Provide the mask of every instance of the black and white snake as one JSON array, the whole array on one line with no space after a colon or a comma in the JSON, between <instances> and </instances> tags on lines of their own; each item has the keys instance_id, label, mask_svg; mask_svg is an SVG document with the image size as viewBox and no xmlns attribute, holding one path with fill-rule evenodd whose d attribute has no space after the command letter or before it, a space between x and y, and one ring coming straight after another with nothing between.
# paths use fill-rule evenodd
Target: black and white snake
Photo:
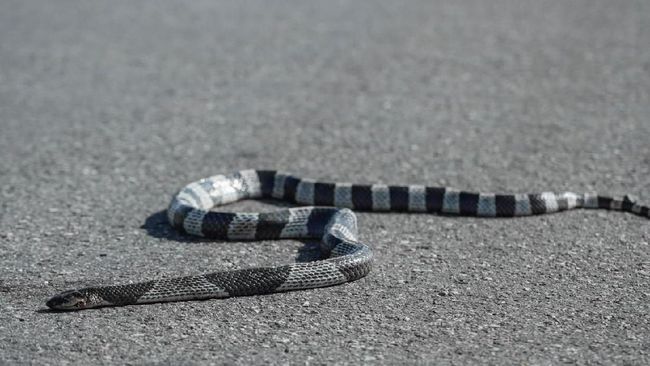
<instances>
[{"instance_id":1,"label":"black and white snake","mask_svg":"<svg viewBox=\"0 0 650 366\"><path fill-rule=\"evenodd\" d=\"M229 240L254 240L300 238L321 238L322 260L304 263L296 263L277 267L253 268L158 280L132 284L86 288L64 292L53 297L45 304L55 310L75 310L95 307L242 296L330 286L356 280L368 274L372 263L372 252L368 246L358 241L356 218L351 210L376 211L424 212L486 217L510 217L543 214L578 208L594 208L624 211L650 218L648 206L637 204L631 196L611 197L589 194L562 193L516 194L473 193L450 188L428 187L417 185L404 186L370 185L320 182L270 170L245 170L229 175L218 175L189 184L173 198L167 212L169 221L173 227L192 235ZM310 206L285 209L267 213L235 213L210 211L214 207L241 199L273 198Z\"/></svg>"}]
</instances>

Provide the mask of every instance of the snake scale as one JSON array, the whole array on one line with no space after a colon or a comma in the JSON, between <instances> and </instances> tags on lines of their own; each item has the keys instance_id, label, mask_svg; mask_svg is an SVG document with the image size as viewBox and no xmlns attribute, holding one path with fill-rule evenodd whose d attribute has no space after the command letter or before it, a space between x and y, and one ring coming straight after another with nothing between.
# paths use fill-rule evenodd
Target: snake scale
<instances>
[{"instance_id":1,"label":"snake scale","mask_svg":"<svg viewBox=\"0 0 650 366\"><path fill-rule=\"evenodd\" d=\"M638 204L632 196L611 197L594 194L557 193L523 194L500 194L467 192L448 187L368 185L320 182L272 170L243 170L233 174L213 176L187 185L174 196L167 210L168 220L173 227L192 235L227 240L249 240L317 238L321 240L321 260L270 267L252 268L102 287L92 287L62 292L50 299L45 305L56 310L76 310L96 307L241 296L332 286L356 280L367 275L371 269L372 255L370 247L358 240L356 215L350 210L373 211L422 212L485 217L513 217L543 214L579 208L595 208L628 212L650 218L648 206ZM308 206L285 209L264 213L239 213L210 211L213 207L245 199L255 199L272 198Z\"/></svg>"}]
</instances>

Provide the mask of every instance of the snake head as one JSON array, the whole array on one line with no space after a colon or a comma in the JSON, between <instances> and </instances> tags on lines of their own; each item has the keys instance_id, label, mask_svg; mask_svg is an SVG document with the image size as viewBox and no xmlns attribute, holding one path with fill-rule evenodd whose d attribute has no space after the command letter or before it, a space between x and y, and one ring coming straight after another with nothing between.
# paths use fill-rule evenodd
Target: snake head
<instances>
[{"instance_id":1,"label":"snake head","mask_svg":"<svg viewBox=\"0 0 650 366\"><path fill-rule=\"evenodd\" d=\"M81 291L77 290L69 290L61 293L53 297L45 303L50 308L56 310L78 310L86 308L92 306L90 297L85 294Z\"/></svg>"}]
</instances>

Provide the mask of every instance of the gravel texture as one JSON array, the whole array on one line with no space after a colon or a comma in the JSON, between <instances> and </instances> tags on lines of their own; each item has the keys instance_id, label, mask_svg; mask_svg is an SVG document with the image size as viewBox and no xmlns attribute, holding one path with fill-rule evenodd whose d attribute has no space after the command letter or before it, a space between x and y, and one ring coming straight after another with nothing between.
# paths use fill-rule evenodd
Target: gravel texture
<instances>
[{"instance_id":1,"label":"gravel texture","mask_svg":"<svg viewBox=\"0 0 650 366\"><path fill-rule=\"evenodd\" d=\"M54 313L45 311L44 301L60 290L286 262L315 253L312 244L289 241L239 243L199 241L172 232L161 213L178 187L205 176L248 168L286 169L304 177L365 183L419 183L488 191L600 191L614 194L633 193L650 204L650 3L646 1L561 0L427 1L271 1L51 1L13 0L0 3L0 299L0 364L320 364L324 363L555 364L648 364L650 360L650 221L628 214L580 210L553 215L518 219L476 219L414 214L359 214L361 238L374 247L376 268L365 279L337 287L264 296ZM244 202L228 209L274 210L275 204Z\"/></svg>"}]
</instances>

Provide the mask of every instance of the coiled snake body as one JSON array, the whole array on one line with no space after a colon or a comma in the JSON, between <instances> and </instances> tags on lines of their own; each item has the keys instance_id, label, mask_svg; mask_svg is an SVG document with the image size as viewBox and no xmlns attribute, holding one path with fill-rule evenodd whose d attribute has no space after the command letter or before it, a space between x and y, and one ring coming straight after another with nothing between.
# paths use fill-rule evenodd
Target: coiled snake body
<instances>
[{"instance_id":1,"label":"coiled snake body","mask_svg":"<svg viewBox=\"0 0 650 366\"><path fill-rule=\"evenodd\" d=\"M370 185L318 182L275 171L261 170L245 170L229 175L218 175L192 183L183 188L172 200L167 211L169 222L173 227L192 235L229 240L254 240L300 238L321 238L321 252L323 259L311 262L264 268L253 268L158 280L132 284L86 288L64 292L51 298L45 305L55 310L76 310L94 307L191 300L271 293L337 285L364 277L371 269L372 253L369 247L358 240L356 217L350 209L365 211L425 212L487 217L510 217L543 214L578 208L596 208L623 211L650 218L649 207L637 204L631 196L610 197L593 194L577 194L573 193L509 194L474 193L443 187ZM310 206L285 209L267 213L238 213L209 211L214 207L241 199L273 198Z\"/></svg>"}]
</instances>

